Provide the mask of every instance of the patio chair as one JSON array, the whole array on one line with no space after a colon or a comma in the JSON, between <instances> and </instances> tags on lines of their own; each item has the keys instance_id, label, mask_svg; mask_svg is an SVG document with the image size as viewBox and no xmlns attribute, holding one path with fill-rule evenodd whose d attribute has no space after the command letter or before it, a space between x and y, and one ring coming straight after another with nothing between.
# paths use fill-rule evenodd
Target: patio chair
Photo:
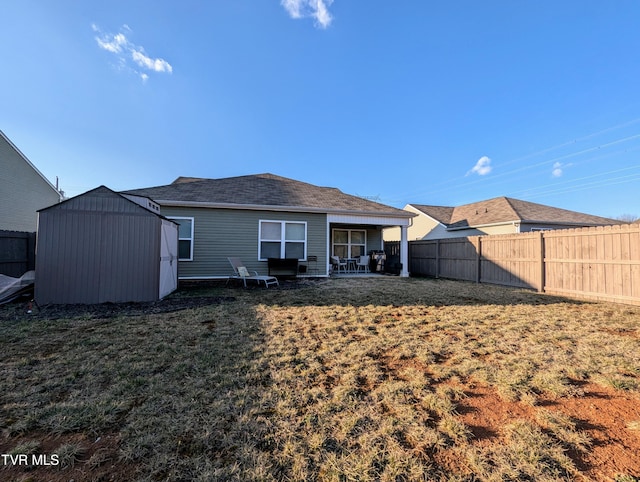
<instances>
[{"instance_id":1,"label":"patio chair","mask_svg":"<svg viewBox=\"0 0 640 482\"><path fill-rule=\"evenodd\" d=\"M346 272L347 265L346 261L341 260L339 257L335 256L331 256L330 258L331 264L333 267L339 274L342 268L342 272Z\"/></svg>"},{"instance_id":2,"label":"patio chair","mask_svg":"<svg viewBox=\"0 0 640 482\"><path fill-rule=\"evenodd\" d=\"M257 271L253 271L253 276L249 271L239 257L228 257L228 261L229 261L234 270L234 275L229 278L232 279L242 279L245 289L247 286L247 280L255 280L259 286L262 281L267 289L271 285L279 286L278 279L274 276L259 275Z\"/></svg>"},{"instance_id":3,"label":"patio chair","mask_svg":"<svg viewBox=\"0 0 640 482\"><path fill-rule=\"evenodd\" d=\"M366 273L370 272L369 268L370 256L368 255L363 255L361 256L360 256L356 264L357 272L360 272L361 269Z\"/></svg>"}]
</instances>

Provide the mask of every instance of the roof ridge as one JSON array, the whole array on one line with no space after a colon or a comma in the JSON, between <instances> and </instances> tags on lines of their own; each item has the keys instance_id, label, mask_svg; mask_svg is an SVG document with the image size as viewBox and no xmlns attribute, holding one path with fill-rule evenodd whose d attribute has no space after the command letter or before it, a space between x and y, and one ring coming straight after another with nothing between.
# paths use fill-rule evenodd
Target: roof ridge
<instances>
[{"instance_id":1,"label":"roof ridge","mask_svg":"<svg viewBox=\"0 0 640 482\"><path fill-rule=\"evenodd\" d=\"M513 199L506 196L501 196L501 198L503 198L519 220L522 222L523 218L521 214L513 204L511 201Z\"/></svg>"}]
</instances>

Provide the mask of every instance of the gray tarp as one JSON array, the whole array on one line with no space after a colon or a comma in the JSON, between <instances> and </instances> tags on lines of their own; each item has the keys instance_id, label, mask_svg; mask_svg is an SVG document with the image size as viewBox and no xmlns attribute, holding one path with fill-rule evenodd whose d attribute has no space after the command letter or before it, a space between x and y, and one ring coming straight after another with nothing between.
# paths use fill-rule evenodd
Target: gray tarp
<instances>
[{"instance_id":1,"label":"gray tarp","mask_svg":"<svg viewBox=\"0 0 640 482\"><path fill-rule=\"evenodd\" d=\"M7 303L32 290L35 279L35 271L32 270L25 273L19 278L15 278L0 274L0 304Z\"/></svg>"}]
</instances>

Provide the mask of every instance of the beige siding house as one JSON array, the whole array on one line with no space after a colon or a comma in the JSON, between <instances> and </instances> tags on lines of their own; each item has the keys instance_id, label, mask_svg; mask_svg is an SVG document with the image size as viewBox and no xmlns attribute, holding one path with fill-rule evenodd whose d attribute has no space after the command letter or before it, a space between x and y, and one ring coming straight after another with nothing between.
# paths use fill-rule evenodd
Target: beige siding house
<instances>
[{"instance_id":1,"label":"beige siding house","mask_svg":"<svg viewBox=\"0 0 640 482\"><path fill-rule=\"evenodd\" d=\"M491 199L456 207L436 206L416 204L407 204L403 209L416 215L408 231L408 240L421 240L453 238L481 235L521 233L538 230L561 229L622 224L621 221L539 204L507 197L498 197ZM400 234L395 228L384 231L384 240L393 241L400 239Z\"/></svg>"},{"instance_id":2,"label":"beige siding house","mask_svg":"<svg viewBox=\"0 0 640 482\"><path fill-rule=\"evenodd\" d=\"M161 205L161 214L180 223L180 260L179 271L181 279L213 279L228 277L233 272L227 257L240 257L248 269L267 275L269 258L293 258L306 268L305 275L328 276L330 272L330 255L352 258L383 249L382 228L396 226L401 239L404 232L401 254L404 258L402 276L408 276L408 246L407 229L414 214L409 212L346 194L335 188L317 186L268 173L219 179L180 178L168 185L128 191L124 194L146 196Z\"/></svg>"},{"instance_id":3,"label":"beige siding house","mask_svg":"<svg viewBox=\"0 0 640 482\"><path fill-rule=\"evenodd\" d=\"M61 195L56 189L2 132L0 130L0 230L35 232L37 227L37 211L61 201Z\"/></svg>"}]
</instances>

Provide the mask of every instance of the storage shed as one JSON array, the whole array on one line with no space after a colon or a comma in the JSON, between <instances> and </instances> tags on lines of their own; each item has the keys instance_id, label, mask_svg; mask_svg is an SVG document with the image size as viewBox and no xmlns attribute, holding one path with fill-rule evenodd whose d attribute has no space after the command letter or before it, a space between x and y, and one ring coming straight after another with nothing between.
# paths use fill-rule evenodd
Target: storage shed
<instances>
[{"instance_id":1,"label":"storage shed","mask_svg":"<svg viewBox=\"0 0 640 482\"><path fill-rule=\"evenodd\" d=\"M161 216L159 206L149 198L118 194L103 185L95 189L39 211L36 247L36 267L35 300L38 304L65 304L70 303L91 304L107 302L141 302L158 300L169 294L177 288L178 272L178 224Z\"/></svg>"}]
</instances>

